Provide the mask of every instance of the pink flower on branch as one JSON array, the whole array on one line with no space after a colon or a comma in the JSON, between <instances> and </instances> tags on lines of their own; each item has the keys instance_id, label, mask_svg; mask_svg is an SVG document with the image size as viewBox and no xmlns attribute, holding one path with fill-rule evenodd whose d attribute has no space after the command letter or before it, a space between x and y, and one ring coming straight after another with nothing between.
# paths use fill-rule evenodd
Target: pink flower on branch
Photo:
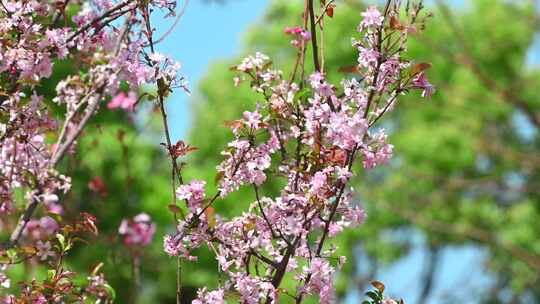
<instances>
[{"instance_id":1,"label":"pink flower on branch","mask_svg":"<svg viewBox=\"0 0 540 304\"><path fill-rule=\"evenodd\" d=\"M148 246L151 242L153 238L156 228L149 215L145 213L141 213L136 216L132 219L126 219L122 220L121 224L118 231L122 238L125 245L129 247L134 246Z\"/></svg>"},{"instance_id":2,"label":"pink flower on branch","mask_svg":"<svg viewBox=\"0 0 540 304\"><path fill-rule=\"evenodd\" d=\"M51 245L49 241L44 242L40 241L37 241L36 245L37 251L38 249L37 255L41 261L44 261L48 259L48 257L53 257L55 256L55 252L51 250Z\"/></svg>"},{"instance_id":3,"label":"pink flower on branch","mask_svg":"<svg viewBox=\"0 0 540 304\"><path fill-rule=\"evenodd\" d=\"M330 241L348 228L357 227L365 222L366 212L355 199L354 190L350 185L356 163L362 163L365 170L388 163L393 155L393 146L388 142L384 130L373 131L372 127L381 116L393 109L398 96L412 89L430 90L429 84L420 76L416 77L410 61L402 57L408 31L393 36L394 31L402 31L395 23L400 10L391 5L384 15L373 6L363 13L359 29L363 34L362 40L352 43L358 50L358 61L354 71L362 76L341 80L341 86L332 84L321 70L307 75L304 65L299 67L306 76L295 83L295 75L288 79L283 77L283 73L272 68L269 57L260 53L245 58L234 70L242 74L235 78L237 83L250 78L251 89L262 96L251 111L244 111L241 118L227 123L231 128L233 138L222 152L223 160L217 167L217 179L218 192L205 205L200 202L205 200L204 181L195 181L177 188L177 198L186 200L190 209L188 215L179 222L176 233L164 237L164 249L167 254L196 260L193 250L205 245L216 255L219 269L227 276L227 280L215 291L200 290L195 303L222 302L224 291L233 290L243 303L276 303L280 293L286 293L301 303L304 296L317 296L320 303L333 303L335 299L333 280L334 268L330 262L335 258L339 268L345 263L345 257L337 256L337 249ZM218 217L210 205L242 187L253 190L253 200L248 209L229 219ZM305 59L305 42L316 38L300 27L285 28L285 33L295 37L293 44L300 48L298 61ZM264 184L270 179L281 181L282 188L271 198ZM284 288L280 285L284 277L295 278L295 288ZM387 48L379 44L386 39L390 40Z\"/></svg>"},{"instance_id":4,"label":"pink flower on branch","mask_svg":"<svg viewBox=\"0 0 540 304\"><path fill-rule=\"evenodd\" d=\"M205 196L205 189L206 181L200 181L194 180L188 184L179 186L176 192L177 199L184 200L188 202L189 206L192 210L196 210L203 206L202 205Z\"/></svg>"},{"instance_id":5,"label":"pink flower on branch","mask_svg":"<svg viewBox=\"0 0 540 304\"><path fill-rule=\"evenodd\" d=\"M430 83L429 82L426 76L425 72L421 72L415 77L413 81L413 85L417 88L422 89L422 97L431 97L435 92L435 87Z\"/></svg>"},{"instance_id":6,"label":"pink flower on branch","mask_svg":"<svg viewBox=\"0 0 540 304\"><path fill-rule=\"evenodd\" d=\"M292 35L294 38L291 42L292 45L298 48L303 47L307 41L311 40L311 33L308 31L298 26L294 26L296 27L287 27L284 29L284 33L290 35Z\"/></svg>"},{"instance_id":7,"label":"pink flower on branch","mask_svg":"<svg viewBox=\"0 0 540 304\"><path fill-rule=\"evenodd\" d=\"M123 91L119 93L107 104L107 108L112 110L115 109L120 108L124 110L129 112L133 112L134 110L135 105L137 102L137 98L135 93L131 91L126 95Z\"/></svg>"},{"instance_id":8,"label":"pink flower on branch","mask_svg":"<svg viewBox=\"0 0 540 304\"><path fill-rule=\"evenodd\" d=\"M371 27L376 27L381 26L384 20L384 17L377 8L376 6L371 6L365 11L360 14L363 18L363 19L358 28L359 33L360 32Z\"/></svg>"}]
</instances>

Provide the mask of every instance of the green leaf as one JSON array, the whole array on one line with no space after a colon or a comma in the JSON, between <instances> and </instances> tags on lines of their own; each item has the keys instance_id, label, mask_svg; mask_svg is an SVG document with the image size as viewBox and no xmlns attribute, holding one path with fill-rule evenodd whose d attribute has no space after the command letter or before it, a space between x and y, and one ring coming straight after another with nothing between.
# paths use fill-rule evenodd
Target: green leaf
<instances>
[{"instance_id":1,"label":"green leaf","mask_svg":"<svg viewBox=\"0 0 540 304\"><path fill-rule=\"evenodd\" d=\"M298 101L307 96L311 93L311 90L308 88L303 88L303 89L299 91L295 94L294 99L295 102Z\"/></svg>"},{"instance_id":2,"label":"green leaf","mask_svg":"<svg viewBox=\"0 0 540 304\"><path fill-rule=\"evenodd\" d=\"M65 243L65 237L61 234L56 234L56 237L61 247L59 248L63 251L65 251L66 246Z\"/></svg>"},{"instance_id":3,"label":"green leaf","mask_svg":"<svg viewBox=\"0 0 540 304\"><path fill-rule=\"evenodd\" d=\"M56 274L56 270L54 269L50 269L48 270L47 271L47 280L52 281Z\"/></svg>"},{"instance_id":4,"label":"green leaf","mask_svg":"<svg viewBox=\"0 0 540 304\"><path fill-rule=\"evenodd\" d=\"M366 295L372 299L376 301L380 300L380 297L376 292L372 291L368 291L367 293L366 291Z\"/></svg>"},{"instance_id":5,"label":"green leaf","mask_svg":"<svg viewBox=\"0 0 540 304\"><path fill-rule=\"evenodd\" d=\"M111 297L113 301L116 297L116 293L113 287L108 284L105 284L103 285Z\"/></svg>"}]
</instances>

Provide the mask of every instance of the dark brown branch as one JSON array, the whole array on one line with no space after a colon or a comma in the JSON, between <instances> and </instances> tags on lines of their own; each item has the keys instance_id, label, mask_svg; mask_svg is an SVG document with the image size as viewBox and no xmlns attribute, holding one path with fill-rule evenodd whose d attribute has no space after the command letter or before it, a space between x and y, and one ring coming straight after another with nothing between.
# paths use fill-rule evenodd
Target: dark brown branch
<instances>
[{"instance_id":1,"label":"dark brown branch","mask_svg":"<svg viewBox=\"0 0 540 304\"><path fill-rule=\"evenodd\" d=\"M87 30L91 28L104 19L110 16L115 12L130 4L132 4L128 1L120 3L106 12L102 15L98 17L97 17L88 23L81 27L74 33L69 37L67 38L65 43L67 44L73 40L76 37Z\"/></svg>"},{"instance_id":2,"label":"dark brown branch","mask_svg":"<svg viewBox=\"0 0 540 304\"><path fill-rule=\"evenodd\" d=\"M317 72L321 72L321 71L318 52L317 37L317 30L316 26L314 10L313 3L314 0L308 0L308 7L310 23L311 39L312 45L312 49L313 61L315 69Z\"/></svg>"},{"instance_id":3,"label":"dark brown branch","mask_svg":"<svg viewBox=\"0 0 540 304\"><path fill-rule=\"evenodd\" d=\"M435 278L435 273L437 269L438 263L440 256L440 251L439 247L435 246L430 246L428 252L429 256L426 262L426 268L424 272L422 281L423 283L419 297L418 304L423 304L427 303L428 298L432 291Z\"/></svg>"},{"instance_id":4,"label":"dark brown branch","mask_svg":"<svg viewBox=\"0 0 540 304\"><path fill-rule=\"evenodd\" d=\"M510 242L499 238L490 232L477 227L460 225L421 216L420 213L407 211L383 202L381 205L393 213L422 227L427 230L466 238L482 242L504 250L522 261L535 270L540 274L540 256Z\"/></svg>"},{"instance_id":5,"label":"dark brown branch","mask_svg":"<svg viewBox=\"0 0 540 304\"><path fill-rule=\"evenodd\" d=\"M169 130L167 115L164 103L164 94L167 90L165 82L161 79L157 79L158 91L158 101L163 124L164 133L166 141L167 149L171 162L172 169L171 170L171 188L173 203L176 207L177 204L176 197L176 183L177 173L180 178L180 174L176 156L173 151L171 138ZM150 22L150 16L148 4L145 5L143 14L144 16L149 46L152 53L155 52L152 34L152 28ZM182 285L181 280L181 259L179 255L177 258L176 281L176 300L177 304L181 304L182 298L181 289ZM176 212L173 214L175 227L177 223Z\"/></svg>"}]
</instances>

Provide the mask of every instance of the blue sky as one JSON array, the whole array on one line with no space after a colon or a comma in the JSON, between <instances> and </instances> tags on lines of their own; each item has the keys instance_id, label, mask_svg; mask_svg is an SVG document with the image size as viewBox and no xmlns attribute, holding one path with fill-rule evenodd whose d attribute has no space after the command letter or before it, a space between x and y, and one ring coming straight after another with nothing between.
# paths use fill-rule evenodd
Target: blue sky
<instances>
[{"instance_id":1,"label":"blue sky","mask_svg":"<svg viewBox=\"0 0 540 304\"><path fill-rule=\"evenodd\" d=\"M196 94L198 81L204 74L210 62L219 59L227 58L237 54L240 49L242 35L250 25L255 23L263 14L269 3L267 0L229 0L224 3L220 3L201 0L190 0L185 14L173 31L162 43L158 44L158 50L170 56L182 63L182 73L187 76L190 82L190 89ZM172 136L173 140L184 139L190 126L190 115L188 97L178 89L167 101ZM157 18L153 22L159 32L165 32L171 25L174 20ZM184 1L178 0L179 6L183 5Z\"/></svg>"},{"instance_id":2,"label":"blue sky","mask_svg":"<svg viewBox=\"0 0 540 304\"><path fill-rule=\"evenodd\" d=\"M158 50L181 62L183 66L182 72L189 78L191 91L196 94L199 81L212 61L230 57L239 53L242 45L242 36L248 28L259 20L269 4L269 0L228 0L226 4L211 3L201 0L191 0L185 14L170 36L162 43L158 45ZM471 281L481 288L489 283L489 276L483 272L484 251L472 246L445 248L436 279L435 289L427 303L436 303L443 299L448 292L456 291L457 287ZM387 284L389 293L404 298L408 304L416 304L423 268L423 262L426 257L425 242L420 234L415 234L411 254L392 266L381 269L376 279L382 280ZM190 124L189 98L178 89L169 99L167 103L173 140L183 139L187 136ZM174 20L157 18L154 23L160 33L166 31ZM352 293L346 303L359 303L357 294ZM183 1L178 1L181 6Z\"/></svg>"}]
</instances>

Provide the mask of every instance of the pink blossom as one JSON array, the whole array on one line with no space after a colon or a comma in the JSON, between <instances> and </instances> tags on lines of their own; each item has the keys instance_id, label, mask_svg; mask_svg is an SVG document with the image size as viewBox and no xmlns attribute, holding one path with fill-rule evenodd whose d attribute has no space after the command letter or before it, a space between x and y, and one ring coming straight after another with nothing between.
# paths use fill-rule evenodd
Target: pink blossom
<instances>
[{"instance_id":1,"label":"pink blossom","mask_svg":"<svg viewBox=\"0 0 540 304\"><path fill-rule=\"evenodd\" d=\"M350 172L348 168L345 168L337 166L335 168L337 177L341 182L345 183L352 177L352 173Z\"/></svg>"},{"instance_id":2,"label":"pink blossom","mask_svg":"<svg viewBox=\"0 0 540 304\"><path fill-rule=\"evenodd\" d=\"M269 62L269 57L266 55L259 52L258 52L253 56L249 56L244 59L241 63L241 64L237 66L237 70L245 72L253 70L253 69L258 70L262 69L265 65L265 64Z\"/></svg>"},{"instance_id":3,"label":"pink blossom","mask_svg":"<svg viewBox=\"0 0 540 304\"><path fill-rule=\"evenodd\" d=\"M223 289L219 289L212 291L207 291L207 289L206 288L202 288L197 291L197 299L196 299L191 303L194 304L225 304L224 295L225 297L225 292Z\"/></svg>"},{"instance_id":4,"label":"pink blossom","mask_svg":"<svg viewBox=\"0 0 540 304\"><path fill-rule=\"evenodd\" d=\"M47 234L51 235L56 232L59 228L59 226L57 222L52 217L46 216L44 217L42 217L39 222L41 227L41 228L45 230Z\"/></svg>"},{"instance_id":5,"label":"pink blossom","mask_svg":"<svg viewBox=\"0 0 540 304\"><path fill-rule=\"evenodd\" d=\"M88 286L86 286L86 290L88 293L93 295L99 298L105 298L110 296L109 292L106 286L108 284L103 274L101 273L102 274L98 274L92 275L87 277L88 281Z\"/></svg>"},{"instance_id":6,"label":"pink blossom","mask_svg":"<svg viewBox=\"0 0 540 304\"><path fill-rule=\"evenodd\" d=\"M330 141L335 145L344 149L351 149L356 144L362 143L364 135L368 127L367 122L360 113L351 116L344 112L337 113L332 113L329 120L327 135Z\"/></svg>"},{"instance_id":7,"label":"pink blossom","mask_svg":"<svg viewBox=\"0 0 540 304\"><path fill-rule=\"evenodd\" d=\"M355 227L360 225L364 223L367 216L367 215L366 211L362 208L358 206L355 206L357 207L347 209L347 211L345 211L343 215L344 219L348 221L352 227Z\"/></svg>"},{"instance_id":8,"label":"pink blossom","mask_svg":"<svg viewBox=\"0 0 540 304\"><path fill-rule=\"evenodd\" d=\"M366 146L362 149L362 153L364 157L363 161L363 165L365 169L371 169L378 165L382 164L386 164L391 158L393 154L393 145L387 143L387 136L384 132L384 130L380 130L374 137L374 141L370 145Z\"/></svg>"},{"instance_id":9,"label":"pink blossom","mask_svg":"<svg viewBox=\"0 0 540 304\"><path fill-rule=\"evenodd\" d=\"M127 219L122 220L121 224L118 230L119 234L123 237L123 241L126 246L146 246L150 244L156 229L155 224L151 222L150 216L144 213L142 213L134 217L131 221Z\"/></svg>"},{"instance_id":10,"label":"pink blossom","mask_svg":"<svg viewBox=\"0 0 540 304\"><path fill-rule=\"evenodd\" d=\"M40 241L37 241L36 243L36 247L38 251L37 254L41 261L43 261L47 260L48 257L53 257L55 256L55 252L51 250L51 245L49 241L44 242Z\"/></svg>"},{"instance_id":11,"label":"pink blossom","mask_svg":"<svg viewBox=\"0 0 540 304\"><path fill-rule=\"evenodd\" d=\"M172 236L168 235L166 235L165 234L163 244L165 254L166 253L170 256L177 256L180 250L179 249L177 245L174 241Z\"/></svg>"},{"instance_id":12,"label":"pink blossom","mask_svg":"<svg viewBox=\"0 0 540 304\"><path fill-rule=\"evenodd\" d=\"M193 180L188 184L179 186L176 192L177 198L181 200L187 200L191 209L196 209L200 207L205 197L205 188L206 182L204 181Z\"/></svg>"},{"instance_id":13,"label":"pink blossom","mask_svg":"<svg viewBox=\"0 0 540 304\"><path fill-rule=\"evenodd\" d=\"M46 298L41 294L37 295L32 301L32 304L47 304L48 302Z\"/></svg>"},{"instance_id":14,"label":"pink blossom","mask_svg":"<svg viewBox=\"0 0 540 304\"><path fill-rule=\"evenodd\" d=\"M321 258L314 258L311 262L311 266L303 268L304 275L310 275L311 279L309 283L306 287L306 293L318 293L319 297L319 303L329 304L334 302L334 297L335 297L333 285L333 276L334 270L332 266L325 260Z\"/></svg>"},{"instance_id":15,"label":"pink blossom","mask_svg":"<svg viewBox=\"0 0 540 304\"><path fill-rule=\"evenodd\" d=\"M11 280L9 279L7 275L5 275L4 271L7 270L7 265L3 264L5 265L0 265L0 288L10 288L11 284Z\"/></svg>"},{"instance_id":16,"label":"pink blossom","mask_svg":"<svg viewBox=\"0 0 540 304\"><path fill-rule=\"evenodd\" d=\"M251 128L258 129L261 122L261 116L258 112L254 112L244 111L243 114L243 116L246 122L246 125Z\"/></svg>"},{"instance_id":17,"label":"pink blossom","mask_svg":"<svg viewBox=\"0 0 540 304\"><path fill-rule=\"evenodd\" d=\"M359 46L358 48L359 52L358 63L359 63L361 67L368 68L375 68L375 66L377 62L380 55L378 51L374 49L362 47L363 46Z\"/></svg>"},{"instance_id":18,"label":"pink blossom","mask_svg":"<svg viewBox=\"0 0 540 304\"><path fill-rule=\"evenodd\" d=\"M47 78L51 76L52 72L52 63L49 57L48 56L44 56L44 57L40 59L36 65L35 64L33 73L37 75L36 79L43 78Z\"/></svg>"},{"instance_id":19,"label":"pink blossom","mask_svg":"<svg viewBox=\"0 0 540 304\"><path fill-rule=\"evenodd\" d=\"M166 235L164 236L163 245L164 252L170 256L179 256L187 259L191 261L197 260L196 256L192 256L189 252L188 248L184 245L184 241L182 235L178 234L177 236Z\"/></svg>"},{"instance_id":20,"label":"pink blossom","mask_svg":"<svg viewBox=\"0 0 540 304\"><path fill-rule=\"evenodd\" d=\"M26 228L23 233L23 234L32 239L37 240L42 240L47 238L52 235L58 231L59 227L58 223L51 217L46 216L39 219L40 220L34 219L30 220L27 224Z\"/></svg>"},{"instance_id":21,"label":"pink blossom","mask_svg":"<svg viewBox=\"0 0 540 304\"><path fill-rule=\"evenodd\" d=\"M369 27L379 26L382 25L384 18L376 6L371 6L365 11L361 13L363 19L357 31L361 31Z\"/></svg>"},{"instance_id":22,"label":"pink blossom","mask_svg":"<svg viewBox=\"0 0 540 304\"><path fill-rule=\"evenodd\" d=\"M305 44L305 42L310 40L311 38L311 33L308 31L298 26L297 26L290 28L291 27L286 27L284 31L287 34L291 35L295 37L291 42L292 45L296 47L300 47Z\"/></svg>"},{"instance_id":23,"label":"pink blossom","mask_svg":"<svg viewBox=\"0 0 540 304\"><path fill-rule=\"evenodd\" d=\"M435 87L430 83L429 82L425 74L425 72L420 72L413 80L413 85L417 88L419 88L423 90L422 95L422 97L430 97L434 94L435 90Z\"/></svg>"},{"instance_id":24,"label":"pink blossom","mask_svg":"<svg viewBox=\"0 0 540 304\"><path fill-rule=\"evenodd\" d=\"M127 96L124 92L121 92L114 97L107 105L107 108L112 110L113 109L121 108L125 110L130 112L134 111L134 107L137 101L137 98L134 92L130 91Z\"/></svg>"},{"instance_id":25,"label":"pink blossom","mask_svg":"<svg viewBox=\"0 0 540 304\"><path fill-rule=\"evenodd\" d=\"M234 288L240 293L240 297L243 303L250 304L258 304L262 300L266 299L267 295L271 298L275 298L275 292L274 288L270 282L265 282L246 274L240 274L236 275Z\"/></svg>"}]
</instances>

